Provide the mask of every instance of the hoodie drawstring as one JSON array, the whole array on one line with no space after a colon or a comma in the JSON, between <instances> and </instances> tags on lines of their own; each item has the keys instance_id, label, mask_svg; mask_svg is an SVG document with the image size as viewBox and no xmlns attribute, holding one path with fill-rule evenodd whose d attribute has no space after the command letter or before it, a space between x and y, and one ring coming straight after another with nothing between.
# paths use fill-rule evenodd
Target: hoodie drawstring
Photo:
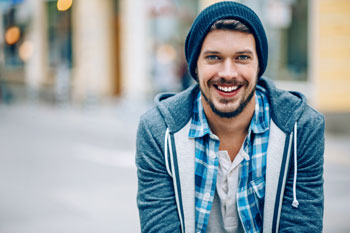
<instances>
[{"instance_id":1,"label":"hoodie drawstring","mask_svg":"<svg viewBox=\"0 0 350 233\"><path fill-rule=\"evenodd\" d=\"M296 190L297 172L297 123L295 123L294 128L294 171L293 188L293 201L292 206L298 209L299 203L296 197Z\"/></svg>"}]
</instances>

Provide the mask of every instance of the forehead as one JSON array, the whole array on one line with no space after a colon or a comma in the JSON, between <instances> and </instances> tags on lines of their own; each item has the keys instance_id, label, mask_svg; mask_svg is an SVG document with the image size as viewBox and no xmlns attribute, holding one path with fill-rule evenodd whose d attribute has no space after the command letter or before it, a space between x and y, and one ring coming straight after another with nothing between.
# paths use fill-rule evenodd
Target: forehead
<instances>
[{"instance_id":1,"label":"forehead","mask_svg":"<svg viewBox=\"0 0 350 233\"><path fill-rule=\"evenodd\" d=\"M249 49L253 51L254 52L256 52L255 39L253 35L253 34L242 32L231 30L213 30L208 33L205 38L203 42L201 51L206 50L223 50L225 51L234 49L235 50Z\"/></svg>"}]
</instances>

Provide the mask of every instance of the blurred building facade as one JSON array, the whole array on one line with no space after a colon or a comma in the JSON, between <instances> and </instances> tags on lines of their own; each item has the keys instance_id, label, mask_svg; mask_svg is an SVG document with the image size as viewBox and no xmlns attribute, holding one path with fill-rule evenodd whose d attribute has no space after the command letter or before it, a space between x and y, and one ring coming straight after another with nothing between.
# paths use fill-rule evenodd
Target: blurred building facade
<instances>
[{"instance_id":1,"label":"blurred building facade","mask_svg":"<svg viewBox=\"0 0 350 233\"><path fill-rule=\"evenodd\" d=\"M55 100L81 103L90 99L112 96L121 96L127 98L141 100L149 97L160 91L178 91L188 86L193 82L188 74L183 51L185 37L193 20L200 10L217 1L213 0L103 0L0 0L0 47L2 55L0 57L0 78L8 84L21 83L26 86L29 95L36 97L41 90L51 90ZM266 28L269 41L269 62L266 75L275 80L280 87L300 91L307 95L312 105L323 112L350 115L350 0L239 0L256 10Z\"/></svg>"}]
</instances>

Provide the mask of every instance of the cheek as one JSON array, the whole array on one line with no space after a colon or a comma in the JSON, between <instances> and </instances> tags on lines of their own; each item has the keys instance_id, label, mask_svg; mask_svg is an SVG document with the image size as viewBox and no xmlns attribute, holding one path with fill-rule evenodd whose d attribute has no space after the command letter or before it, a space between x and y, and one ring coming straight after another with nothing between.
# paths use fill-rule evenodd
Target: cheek
<instances>
[{"instance_id":1,"label":"cheek","mask_svg":"<svg viewBox=\"0 0 350 233\"><path fill-rule=\"evenodd\" d=\"M207 79L213 76L214 74L215 76L215 71L216 73L214 66L204 65L200 65L197 67L197 71L198 77L203 77L201 78Z\"/></svg>"},{"instance_id":2,"label":"cheek","mask_svg":"<svg viewBox=\"0 0 350 233\"><path fill-rule=\"evenodd\" d=\"M257 66L252 64L253 65L249 65L249 67L245 67L245 68L240 70L241 72L245 77L250 79L251 80L255 79L258 73L258 69L259 70Z\"/></svg>"},{"instance_id":3,"label":"cheek","mask_svg":"<svg viewBox=\"0 0 350 233\"><path fill-rule=\"evenodd\" d=\"M199 85L203 88L206 86L207 80L203 75L204 74L198 73L198 77Z\"/></svg>"}]
</instances>

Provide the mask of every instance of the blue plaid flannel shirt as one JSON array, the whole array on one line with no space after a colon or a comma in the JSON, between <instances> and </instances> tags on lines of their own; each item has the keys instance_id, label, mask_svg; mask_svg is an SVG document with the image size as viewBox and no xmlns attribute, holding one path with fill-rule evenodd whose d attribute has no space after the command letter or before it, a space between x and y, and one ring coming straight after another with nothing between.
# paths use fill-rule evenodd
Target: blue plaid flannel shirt
<instances>
[{"instance_id":1,"label":"blue plaid flannel shirt","mask_svg":"<svg viewBox=\"0 0 350 233\"><path fill-rule=\"evenodd\" d=\"M247 136L243 145L243 149L249 156L249 160L243 160L240 166L240 174L236 197L237 203L237 208L243 226L246 232L262 232L262 220L265 191L266 155L268 144L270 119L269 106L265 91L262 87L257 86L255 98L256 98L256 103L254 115L251 121ZM195 218L196 232L206 232L210 213L216 188L216 182L219 162L217 156L220 142L218 137L211 132L202 106L200 93L199 93L194 106L193 115L189 134L189 138L195 138Z\"/></svg>"}]
</instances>

